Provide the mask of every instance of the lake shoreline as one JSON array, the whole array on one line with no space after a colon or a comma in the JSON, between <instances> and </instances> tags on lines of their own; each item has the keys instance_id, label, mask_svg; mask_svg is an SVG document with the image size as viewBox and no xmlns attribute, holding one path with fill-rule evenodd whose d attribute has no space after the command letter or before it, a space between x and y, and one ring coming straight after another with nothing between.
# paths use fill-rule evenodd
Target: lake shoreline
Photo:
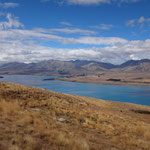
<instances>
[{"instance_id":1,"label":"lake shoreline","mask_svg":"<svg viewBox=\"0 0 150 150\"><path fill-rule=\"evenodd\" d=\"M136 85L132 86L125 85L103 84L105 83L98 84L97 82L93 83L89 83L85 82L84 83L78 82L72 82L64 81L64 77L63 80L57 80L59 76L44 76L20 75L13 75L5 76L4 74L4 78L0 80L1 81L17 83L29 86L32 86L42 88L53 91L57 92L70 94L84 96L97 98L106 100L119 101L133 103L150 106L150 86L141 86ZM67 78L71 80L73 78Z\"/></svg>"},{"instance_id":2,"label":"lake shoreline","mask_svg":"<svg viewBox=\"0 0 150 150\"><path fill-rule=\"evenodd\" d=\"M121 72L116 73L112 72L100 72L99 74L95 75L96 74L90 75L83 75L85 76L78 75L45 75L45 76L53 76L52 78L47 78L43 79L43 81L58 80L62 81L66 81L80 83L98 84L99 85L114 85L131 86L150 86L150 80L149 73L140 73L132 72L128 73L124 72L125 73ZM44 75L40 74L30 74L33 76L44 76ZM2 77L0 74L0 78L4 78L5 74ZM27 75L25 74L16 74L18 75ZM111 81L111 80L115 80L116 81ZM15 74L11 74L14 75L16 75ZM56 76L58 77L54 77Z\"/></svg>"}]
</instances>

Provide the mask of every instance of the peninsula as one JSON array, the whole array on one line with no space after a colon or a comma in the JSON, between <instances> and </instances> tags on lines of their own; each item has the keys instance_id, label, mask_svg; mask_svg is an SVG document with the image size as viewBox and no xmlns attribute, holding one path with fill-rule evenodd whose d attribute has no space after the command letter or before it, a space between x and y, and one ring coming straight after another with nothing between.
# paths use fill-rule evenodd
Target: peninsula
<instances>
[{"instance_id":1,"label":"peninsula","mask_svg":"<svg viewBox=\"0 0 150 150\"><path fill-rule=\"evenodd\" d=\"M96 74L92 74L81 76L75 75L77 76L65 77L55 78L55 80L69 81L72 82L88 83L99 84L104 84L121 85L125 85L142 86L150 86L150 77L149 73L139 72L112 72L108 71L106 72L100 72Z\"/></svg>"}]
</instances>

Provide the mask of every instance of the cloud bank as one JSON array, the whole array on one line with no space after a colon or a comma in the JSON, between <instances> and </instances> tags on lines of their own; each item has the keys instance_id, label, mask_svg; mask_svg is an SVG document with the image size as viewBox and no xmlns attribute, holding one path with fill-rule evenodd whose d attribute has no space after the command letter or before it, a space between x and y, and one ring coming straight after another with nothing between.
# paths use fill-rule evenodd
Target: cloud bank
<instances>
[{"instance_id":1,"label":"cloud bank","mask_svg":"<svg viewBox=\"0 0 150 150\"><path fill-rule=\"evenodd\" d=\"M130 41L120 37L102 37L94 35L94 31L88 30L75 29L71 31L67 28L63 29L46 29L40 28L28 30L24 28L24 26L19 20L19 18L15 17L9 13L6 16L6 20L0 22L0 63L16 61L29 63L30 62L37 62L43 60L53 59L62 60L77 60L75 59L92 60L106 62L114 63L115 64L119 64L130 59L137 59L150 58L150 39L144 40L134 40ZM60 48L64 46L57 48L50 46L53 42L68 46L68 48ZM60 31L67 34L75 34L80 32L81 35L75 36L69 36L65 37L60 34L59 36ZM74 45L78 48L69 48L69 45ZM46 45L45 46L45 42L50 44ZM90 35L85 35L88 33Z\"/></svg>"}]
</instances>

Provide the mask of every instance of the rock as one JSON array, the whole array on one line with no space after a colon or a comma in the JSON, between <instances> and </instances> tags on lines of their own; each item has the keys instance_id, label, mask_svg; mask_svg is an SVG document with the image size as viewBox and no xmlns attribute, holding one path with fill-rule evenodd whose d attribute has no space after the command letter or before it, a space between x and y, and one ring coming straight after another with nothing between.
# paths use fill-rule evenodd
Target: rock
<instances>
[{"instance_id":1,"label":"rock","mask_svg":"<svg viewBox=\"0 0 150 150\"><path fill-rule=\"evenodd\" d=\"M64 118L58 118L58 121L62 122L66 122L66 119Z\"/></svg>"}]
</instances>

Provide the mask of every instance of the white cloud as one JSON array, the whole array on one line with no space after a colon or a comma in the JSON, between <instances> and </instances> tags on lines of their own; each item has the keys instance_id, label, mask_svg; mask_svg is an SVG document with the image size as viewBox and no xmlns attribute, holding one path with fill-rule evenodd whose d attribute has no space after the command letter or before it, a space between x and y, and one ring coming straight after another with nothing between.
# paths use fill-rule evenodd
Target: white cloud
<instances>
[{"instance_id":1,"label":"white cloud","mask_svg":"<svg viewBox=\"0 0 150 150\"><path fill-rule=\"evenodd\" d=\"M101 25L91 26L89 27L102 30L109 30L114 27L112 26L114 25L108 24L99 24Z\"/></svg>"},{"instance_id":2,"label":"white cloud","mask_svg":"<svg viewBox=\"0 0 150 150\"><path fill-rule=\"evenodd\" d=\"M8 62L12 61L27 62L35 62L43 60L53 59L62 60L73 60L77 59L92 60L108 62L118 64L130 59L135 59L150 58L150 39L148 39L144 41L130 41L117 37L93 37L87 36L89 37L70 38L66 38L49 34L43 33L38 32L33 30L25 30L11 29L11 30L4 31L6 30L0 31L1 38L0 36L0 62ZM37 43L36 40L45 41L57 41L66 44L83 44L87 45L91 44L91 48L75 48L77 49L58 48L48 47ZM95 47L92 45L99 45L99 47ZM106 45L104 46L101 45Z\"/></svg>"},{"instance_id":3,"label":"white cloud","mask_svg":"<svg viewBox=\"0 0 150 150\"><path fill-rule=\"evenodd\" d=\"M71 29L67 28L58 28L60 29L56 28L54 29L50 29L50 31L55 32L69 33L71 34L76 33L82 34L85 35L96 34L97 32L90 30L85 30L77 28L69 28Z\"/></svg>"},{"instance_id":4,"label":"white cloud","mask_svg":"<svg viewBox=\"0 0 150 150\"><path fill-rule=\"evenodd\" d=\"M128 26L134 27L135 25L136 20L134 19L130 20L128 20L126 24Z\"/></svg>"},{"instance_id":5,"label":"white cloud","mask_svg":"<svg viewBox=\"0 0 150 150\"><path fill-rule=\"evenodd\" d=\"M12 16L9 12L6 16L7 21L4 21L0 22L0 29L4 29L15 28L23 27L24 25L21 23L19 21L17 17L12 17Z\"/></svg>"},{"instance_id":6,"label":"white cloud","mask_svg":"<svg viewBox=\"0 0 150 150\"><path fill-rule=\"evenodd\" d=\"M61 5L63 4L76 5L80 5L84 6L93 5L108 4L114 4L129 3L135 3L143 0L39 0L43 3L43 2L47 2L52 1L57 3Z\"/></svg>"},{"instance_id":7,"label":"white cloud","mask_svg":"<svg viewBox=\"0 0 150 150\"><path fill-rule=\"evenodd\" d=\"M142 16L136 21L139 23L150 22L150 18L145 18Z\"/></svg>"},{"instance_id":8,"label":"white cloud","mask_svg":"<svg viewBox=\"0 0 150 150\"><path fill-rule=\"evenodd\" d=\"M73 38L68 37L68 38L55 35L47 33L42 33L41 31L33 30L16 29L13 29L9 30L4 30L0 31L1 39L9 39L7 38L14 40L12 39L23 40L32 40L32 39L44 41L55 41L59 42L63 44L76 44L93 45L108 45L123 44L127 42L127 40L117 37L98 37L84 36L77 38Z\"/></svg>"},{"instance_id":9,"label":"white cloud","mask_svg":"<svg viewBox=\"0 0 150 150\"><path fill-rule=\"evenodd\" d=\"M141 1L142 0L120 0L120 2L132 3L131 2L133 3Z\"/></svg>"},{"instance_id":10,"label":"white cloud","mask_svg":"<svg viewBox=\"0 0 150 150\"><path fill-rule=\"evenodd\" d=\"M119 3L119 4L122 3L133 3L141 1L142 0L66 0L64 1L71 5L95 5L104 4Z\"/></svg>"},{"instance_id":11,"label":"white cloud","mask_svg":"<svg viewBox=\"0 0 150 150\"><path fill-rule=\"evenodd\" d=\"M137 22L140 23L144 23L146 21L144 17L143 16L139 18Z\"/></svg>"},{"instance_id":12,"label":"white cloud","mask_svg":"<svg viewBox=\"0 0 150 150\"><path fill-rule=\"evenodd\" d=\"M35 28L34 30L39 32L46 33L60 33L75 34L80 34L84 35L97 34L97 32L91 30L87 30L76 28L57 28L47 29L39 28Z\"/></svg>"},{"instance_id":13,"label":"white cloud","mask_svg":"<svg viewBox=\"0 0 150 150\"><path fill-rule=\"evenodd\" d=\"M72 24L68 22L60 22L60 24L70 26L72 26Z\"/></svg>"},{"instance_id":14,"label":"white cloud","mask_svg":"<svg viewBox=\"0 0 150 150\"><path fill-rule=\"evenodd\" d=\"M80 37L75 39L73 38L67 39L69 40L64 40L63 43L66 44L78 44L93 45L108 45L123 44L128 42L128 41L124 39L117 37L97 37L83 36L85 37Z\"/></svg>"},{"instance_id":15,"label":"white cloud","mask_svg":"<svg viewBox=\"0 0 150 150\"><path fill-rule=\"evenodd\" d=\"M128 20L126 24L128 26L134 27L136 25L140 24L141 25L145 23L150 23L150 18L146 18L143 16L139 17L141 18L136 19Z\"/></svg>"},{"instance_id":16,"label":"white cloud","mask_svg":"<svg viewBox=\"0 0 150 150\"><path fill-rule=\"evenodd\" d=\"M73 5L90 5L93 4L91 5L95 4L93 5L104 3L110 3L110 0L67 0L67 3Z\"/></svg>"},{"instance_id":17,"label":"white cloud","mask_svg":"<svg viewBox=\"0 0 150 150\"><path fill-rule=\"evenodd\" d=\"M48 47L37 44L33 42L29 42L25 43L23 41L19 40L14 40L4 41L0 40L0 54L1 52L0 58L0 62L9 62L13 61L26 62L35 62L43 60L53 59L60 60L74 60L78 59L87 60L93 60L98 61L109 62L117 64L121 63L130 59L135 59L150 58L150 49L149 51L150 43L150 38L149 40L141 41L128 41L127 43L121 44L116 44L112 46L103 47L95 48L97 47L85 48L72 49L58 48Z\"/></svg>"},{"instance_id":18,"label":"white cloud","mask_svg":"<svg viewBox=\"0 0 150 150\"><path fill-rule=\"evenodd\" d=\"M39 0L44 3L45 2L49 2L51 0Z\"/></svg>"},{"instance_id":19,"label":"white cloud","mask_svg":"<svg viewBox=\"0 0 150 150\"><path fill-rule=\"evenodd\" d=\"M19 6L19 4L17 3L9 2L1 3L0 1L0 7L7 8L14 8Z\"/></svg>"}]
</instances>

